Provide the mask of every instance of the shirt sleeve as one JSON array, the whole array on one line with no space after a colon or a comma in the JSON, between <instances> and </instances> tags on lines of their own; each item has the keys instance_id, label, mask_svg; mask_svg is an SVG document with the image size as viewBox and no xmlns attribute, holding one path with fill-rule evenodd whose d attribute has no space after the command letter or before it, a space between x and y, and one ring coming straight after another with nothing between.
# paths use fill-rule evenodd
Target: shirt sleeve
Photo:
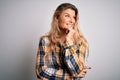
<instances>
[{"instance_id":1,"label":"shirt sleeve","mask_svg":"<svg viewBox=\"0 0 120 80\"><path fill-rule=\"evenodd\" d=\"M71 76L68 76L70 75L61 69L56 69L53 67L50 66L52 65L47 65L46 60L45 62L46 59L45 54L47 54L46 49L47 49L46 46L48 46L47 43L47 39L42 39L41 37L39 44L37 55L36 64L36 74L38 78L43 79L51 79L52 78L56 80L57 79L66 79L64 80L69 79L70 79Z\"/></svg>"},{"instance_id":2,"label":"shirt sleeve","mask_svg":"<svg viewBox=\"0 0 120 80\"><path fill-rule=\"evenodd\" d=\"M80 72L83 68L84 67L83 65L84 59L84 55L83 57L82 52L83 48L85 51L85 47L84 49L83 46L80 44L78 47L75 45L74 44L72 41L69 41L65 42L63 54L64 54L64 61L68 69L72 76L76 77Z\"/></svg>"}]
</instances>

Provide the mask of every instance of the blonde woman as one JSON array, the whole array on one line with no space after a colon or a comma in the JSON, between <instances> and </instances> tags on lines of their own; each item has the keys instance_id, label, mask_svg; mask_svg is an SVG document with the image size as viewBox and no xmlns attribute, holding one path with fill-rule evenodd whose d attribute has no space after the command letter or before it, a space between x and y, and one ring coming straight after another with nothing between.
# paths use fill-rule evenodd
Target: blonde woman
<instances>
[{"instance_id":1,"label":"blonde woman","mask_svg":"<svg viewBox=\"0 0 120 80\"><path fill-rule=\"evenodd\" d=\"M59 5L55 11L52 21L51 28L50 32L46 35L42 36L40 39L37 56L36 63L36 73L37 77L41 79L42 80L79 80L85 76L89 67L85 66L84 65L85 56L88 50L88 44L85 38L81 33L78 26L78 10L73 4L69 3L63 3Z\"/></svg>"}]
</instances>

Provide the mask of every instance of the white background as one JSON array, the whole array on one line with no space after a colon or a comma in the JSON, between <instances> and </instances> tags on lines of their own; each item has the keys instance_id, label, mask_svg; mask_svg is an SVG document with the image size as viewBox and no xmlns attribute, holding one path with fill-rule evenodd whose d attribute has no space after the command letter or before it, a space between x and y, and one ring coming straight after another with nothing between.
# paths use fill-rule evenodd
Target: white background
<instances>
[{"instance_id":1,"label":"white background","mask_svg":"<svg viewBox=\"0 0 120 80\"><path fill-rule=\"evenodd\" d=\"M73 4L78 8L80 17L79 22L80 28L82 32L87 39L89 43L90 49L90 53L88 65L90 65L93 69L89 70L86 76L87 77L82 80L120 80L120 70L119 72L120 64L120 31L119 33L120 27L120 1L118 0L42 0L0 0L0 80L37 80L35 72L35 66L37 50L39 41L39 37L43 35L49 31L52 18L54 11L58 5L64 2L69 2Z\"/></svg>"}]
</instances>

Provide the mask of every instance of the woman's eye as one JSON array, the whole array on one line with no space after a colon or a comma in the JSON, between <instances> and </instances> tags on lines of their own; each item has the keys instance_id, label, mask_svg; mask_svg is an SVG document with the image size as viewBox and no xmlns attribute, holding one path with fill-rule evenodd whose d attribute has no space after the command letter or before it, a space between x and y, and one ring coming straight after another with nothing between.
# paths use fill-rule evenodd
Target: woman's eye
<instances>
[{"instance_id":1,"label":"woman's eye","mask_svg":"<svg viewBox=\"0 0 120 80\"><path fill-rule=\"evenodd\" d=\"M65 15L65 17L69 17L69 15Z\"/></svg>"}]
</instances>

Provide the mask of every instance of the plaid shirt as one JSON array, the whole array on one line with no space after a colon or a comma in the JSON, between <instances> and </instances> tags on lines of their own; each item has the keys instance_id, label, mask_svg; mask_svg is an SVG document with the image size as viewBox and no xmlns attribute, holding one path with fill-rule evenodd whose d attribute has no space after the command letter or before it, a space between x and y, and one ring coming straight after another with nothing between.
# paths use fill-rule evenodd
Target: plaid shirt
<instances>
[{"instance_id":1,"label":"plaid shirt","mask_svg":"<svg viewBox=\"0 0 120 80\"><path fill-rule=\"evenodd\" d=\"M80 78L75 77L79 74L83 67L83 65L82 65L84 61L84 56L83 56L79 54L85 53L86 49L84 45L84 43L83 45L81 41L78 45L74 45L74 43L72 42L65 42L65 44L64 45L56 44L55 46L55 50L50 53L49 51L49 47L48 45L50 41L49 41L48 37L41 37L39 44L37 55L36 68L36 73L37 77L41 79L42 80L78 80L82 79Z\"/></svg>"}]
</instances>

